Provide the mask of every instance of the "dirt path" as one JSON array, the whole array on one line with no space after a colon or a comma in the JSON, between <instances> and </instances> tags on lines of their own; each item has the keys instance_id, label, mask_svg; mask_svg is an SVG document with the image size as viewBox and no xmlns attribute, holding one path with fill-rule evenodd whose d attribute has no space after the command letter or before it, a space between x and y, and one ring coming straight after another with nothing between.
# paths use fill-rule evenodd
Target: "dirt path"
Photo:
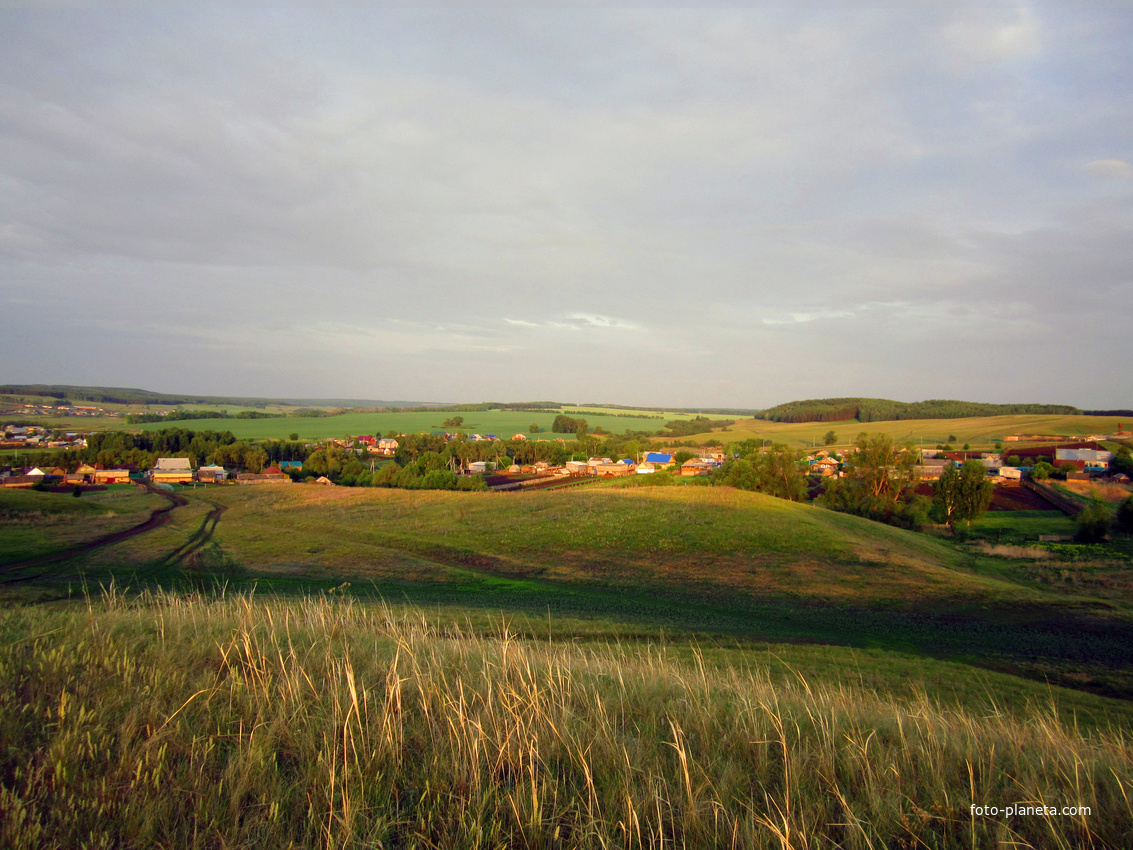
<instances>
[{"instance_id":1,"label":"dirt path","mask_svg":"<svg viewBox=\"0 0 1133 850\"><path fill-rule=\"evenodd\" d=\"M213 509L206 515L201 525L186 543L176 549L165 558L165 564L185 564L209 543L224 511L227 510L227 506L201 499L212 505Z\"/></svg>"},{"instance_id":2,"label":"dirt path","mask_svg":"<svg viewBox=\"0 0 1133 850\"><path fill-rule=\"evenodd\" d=\"M146 489L167 499L171 504L153 510L149 518L136 526L106 535L69 548L17 562L6 564L0 567L0 575L17 570L59 562L96 549L122 541L163 526L170 521L173 509L189 505L189 499L147 484ZM16 581L26 581L41 577L41 575L19 577Z\"/></svg>"}]
</instances>

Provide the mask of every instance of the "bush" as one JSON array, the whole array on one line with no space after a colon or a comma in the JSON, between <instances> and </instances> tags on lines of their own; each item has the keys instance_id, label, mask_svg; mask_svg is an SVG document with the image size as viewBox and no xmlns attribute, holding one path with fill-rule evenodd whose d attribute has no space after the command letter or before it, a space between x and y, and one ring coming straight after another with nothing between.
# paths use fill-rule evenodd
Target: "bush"
<instances>
[{"instance_id":1,"label":"bush","mask_svg":"<svg viewBox=\"0 0 1133 850\"><path fill-rule=\"evenodd\" d=\"M1118 508L1116 514L1117 524L1120 529L1128 533L1133 533L1133 496L1130 496L1121 503Z\"/></svg>"},{"instance_id":2,"label":"bush","mask_svg":"<svg viewBox=\"0 0 1133 850\"><path fill-rule=\"evenodd\" d=\"M1104 540L1108 531L1110 523L1110 514L1105 504L1096 499L1083 511L1076 517L1074 538L1076 542L1085 543L1096 543Z\"/></svg>"}]
</instances>

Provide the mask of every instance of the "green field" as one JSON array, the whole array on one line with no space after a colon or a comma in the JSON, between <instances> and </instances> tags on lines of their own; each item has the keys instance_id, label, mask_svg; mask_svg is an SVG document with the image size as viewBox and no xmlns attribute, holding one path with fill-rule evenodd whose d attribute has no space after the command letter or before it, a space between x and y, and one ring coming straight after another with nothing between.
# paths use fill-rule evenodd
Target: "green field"
<instances>
[{"instance_id":1,"label":"green field","mask_svg":"<svg viewBox=\"0 0 1133 850\"><path fill-rule=\"evenodd\" d=\"M1033 557L974 548L965 543L914 533L818 508L722 487L621 488L598 485L568 491L503 494L289 486L188 489L189 507L176 510L169 524L152 533L99 549L77 559L59 580L118 578L177 587L179 582L218 579L288 593L347 580L366 592L436 604L606 617L639 625L771 640L801 640L969 658L987 667L1076 684L1099 692L1133 695L1133 636L1129 596L1109 565L1099 574L1075 566L1056 586L1027 568ZM984 534L985 544L1002 540L994 534Z\"/></svg>"},{"instance_id":2,"label":"green field","mask_svg":"<svg viewBox=\"0 0 1133 850\"><path fill-rule=\"evenodd\" d=\"M575 436L549 433L557 413L498 410L480 412L462 412L348 413L326 417L290 417L279 419L244 420L230 419L197 420L132 426L140 430L153 431L168 427L181 427L197 430L231 431L238 439L286 439L290 433L297 433L300 439L309 440L361 435L415 433L445 429L443 423L446 418L461 416L466 420L461 430L466 433L494 434L503 439L509 439L518 432L530 437L529 426L536 423L545 432L538 437L545 438ZM669 420L691 417L676 414L668 415L664 419L639 416L629 416L580 414L572 408L562 408L567 415L584 417L591 429L601 427L613 433L624 433L627 429L657 432Z\"/></svg>"},{"instance_id":3,"label":"green field","mask_svg":"<svg viewBox=\"0 0 1133 850\"><path fill-rule=\"evenodd\" d=\"M400 606L354 603L333 593L314 600L148 594L139 598L110 593L80 604L0 611L0 718L5 819L0 825L3 846L350 847L854 847L1123 846L1133 827L1127 784L1133 772L1126 713L1108 711L1103 701L941 664L865 652L703 646L679 634L663 641L628 634L604 639L596 624L460 617ZM974 815L971 807L1011 803L1057 806L1058 817Z\"/></svg>"},{"instance_id":4,"label":"green field","mask_svg":"<svg viewBox=\"0 0 1133 850\"><path fill-rule=\"evenodd\" d=\"M71 547L103 535L123 530L148 519L152 511L167 504L161 498L128 485L115 485L105 490L85 493L82 497L23 489L0 488L0 566Z\"/></svg>"},{"instance_id":5,"label":"green field","mask_svg":"<svg viewBox=\"0 0 1133 850\"><path fill-rule=\"evenodd\" d=\"M997 544L1004 530L1046 533L1058 520L1039 511L988 517L963 541L922 535L813 507L722 487L621 488L600 484L558 492L468 493L284 485L182 489L187 501L159 528L44 568L0 567L0 735L1 846L785 847L1125 846L1132 834L1133 596L1127 548ZM65 548L144 516L158 496L129 489L82 496L0 490L0 540L28 556ZM1089 807L1089 814L1042 818L973 816L971 805L1038 803Z\"/></svg>"}]
</instances>

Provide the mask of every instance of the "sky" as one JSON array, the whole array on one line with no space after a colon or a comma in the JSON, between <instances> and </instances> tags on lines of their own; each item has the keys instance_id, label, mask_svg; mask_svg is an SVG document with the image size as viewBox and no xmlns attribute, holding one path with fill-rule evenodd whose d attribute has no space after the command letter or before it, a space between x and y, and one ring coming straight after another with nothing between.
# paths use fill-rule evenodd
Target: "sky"
<instances>
[{"instance_id":1,"label":"sky","mask_svg":"<svg viewBox=\"0 0 1133 850\"><path fill-rule=\"evenodd\" d=\"M1073 404L1085 408L1133 407L1133 3L961 3L785 4L735 8L640 2L628 8L509 2L414 9L376 4L50 4L0 7L0 382L124 386L179 393L463 402L544 400L660 406L758 408L796 399L852 396Z\"/></svg>"}]
</instances>

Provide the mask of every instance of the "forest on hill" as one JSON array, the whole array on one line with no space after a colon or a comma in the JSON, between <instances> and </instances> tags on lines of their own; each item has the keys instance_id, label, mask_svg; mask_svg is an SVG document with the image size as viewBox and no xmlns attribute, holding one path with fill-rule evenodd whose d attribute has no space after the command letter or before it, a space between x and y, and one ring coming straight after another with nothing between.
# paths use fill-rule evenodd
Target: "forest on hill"
<instances>
[{"instance_id":1,"label":"forest on hill","mask_svg":"<svg viewBox=\"0 0 1133 850\"><path fill-rule=\"evenodd\" d=\"M916 419L955 419L971 417L1028 414L1051 415L1075 415L1083 412L1073 406L1042 404L998 404L951 400L929 400L914 402L904 402L885 399L861 398L834 398L793 401L770 408L757 417L768 421L790 423L843 421L856 419L864 423L869 422Z\"/></svg>"}]
</instances>

